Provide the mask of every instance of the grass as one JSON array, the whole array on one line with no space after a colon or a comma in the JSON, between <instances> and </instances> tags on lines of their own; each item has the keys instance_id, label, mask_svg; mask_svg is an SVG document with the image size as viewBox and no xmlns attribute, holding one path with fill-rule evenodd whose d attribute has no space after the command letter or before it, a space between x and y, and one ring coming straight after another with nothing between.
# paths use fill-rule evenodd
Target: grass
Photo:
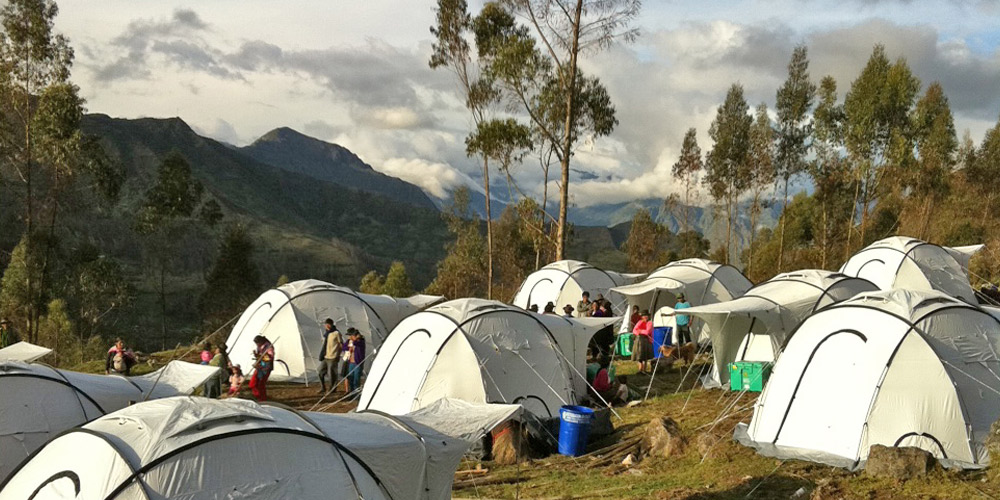
<instances>
[{"instance_id":1,"label":"grass","mask_svg":"<svg viewBox=\"0 0 1000 500\"><path fill-rule=\"evenodd\" d=\"M719 415L738 397L738 393L694 388L693 373L678 391L686 366L658 371L648 401L633 408L617 408L622 420L615 419L616 433L591 444L588 452L627 438L641 435L650 419L669 416L679 423L689 443L681 455L669 458L647 458L630 467L617 464L593 467L596 457L574 458L555 456L515 466L482 465L490 469L489 479L510 479L512 483L475 486L454 491L454 498L488 498L581 499L586 498L727 499L848 498L855 499L1000 498L1000 486L986 481L984 472L938 470L926 477L899 483L809 462L781 461L761 456L731 439L736 423L750 421L755 394L748 393L732 406L734 410L730 416ZM643 394L650 381L649 376L635 375L635 363L622 362L617 365L618 374L628 376L630 386ZM704 442L717 444L700 448L695 444L702 433ZM463 468L475 466L468 462Z\"/></svg>"}]
</instances>

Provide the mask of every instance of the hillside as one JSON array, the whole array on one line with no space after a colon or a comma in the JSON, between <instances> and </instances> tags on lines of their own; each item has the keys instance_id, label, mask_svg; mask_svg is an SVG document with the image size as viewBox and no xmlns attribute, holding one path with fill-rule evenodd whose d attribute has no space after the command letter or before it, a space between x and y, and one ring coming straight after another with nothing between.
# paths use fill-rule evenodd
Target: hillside
<instances>
[{"instance_id":1,"label":"hillside","mask_svg":"<svg viewBox=\"0 0 1000 500\"><path fill-rule=\"evenodd\" d=\"M417 186L376 171L348 149L307 136L289 128L283 127L268 132L249 145L238 149L247 156L267 165L352 189L379 195L389 199L428 209L436 208L430 198Z\"/></svg>"}]
</instances>

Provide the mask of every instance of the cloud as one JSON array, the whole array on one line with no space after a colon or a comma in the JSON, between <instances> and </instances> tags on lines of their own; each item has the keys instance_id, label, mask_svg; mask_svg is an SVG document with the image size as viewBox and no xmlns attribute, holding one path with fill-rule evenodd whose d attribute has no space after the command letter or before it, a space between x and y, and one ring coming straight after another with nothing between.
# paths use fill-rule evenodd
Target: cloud
<instances>
[{"instance_id":1,"label":"cloud","mask_svg":"<svg viewBox=\"0 0 1000 500\"><path fill-rule=\"evenodd\" d=\"M439 198L445 198L453 188L463 185L476 186L476 182L467 175L445 163L435 162L422 159L390 158L379 165L378 170L389 175L395 176L420 187L432 195Z\"/></svg>"},{"instance_id":2,"label":"cloud","mask_svg":"<svg viewBox=\"0 0 1000 500\"><path fill-rule=\"evenodd\" d=\"M149 77L151 72L147 65L151 47L155 50L161 52L167 49L168 56L171 51L170 46L156 41L168 37L182 36L188 37L208 29L208 25L191 9L176 9L170 19L152 20L135 20L130 23L124 32L112 39L111 46L126 50L124 55L110 56L92 46L87 47L86 51L99 59L114 58L112 62L103 65L98 64L94 72L96 81L109 82L117 80L144 79ZM172 51L175 59L182 56L185 51L192 56L190 46L186 50L175 46ZM159 50L155 48L155 43L160 43Z\"/></svg>"}]
</instances>

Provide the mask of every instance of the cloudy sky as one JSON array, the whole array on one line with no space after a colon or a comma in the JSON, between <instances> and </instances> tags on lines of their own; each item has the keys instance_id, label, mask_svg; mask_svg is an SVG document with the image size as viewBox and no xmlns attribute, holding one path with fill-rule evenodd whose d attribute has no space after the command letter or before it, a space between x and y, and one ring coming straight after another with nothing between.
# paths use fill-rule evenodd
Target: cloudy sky
<instances>
[{"instance_id":1,"label":"cloudy sky","mask_svg":"<svg viewBox=\"0 0 1000 500\"><path fill-rule=\"evenodd\" d=\"M73 76L87 98L89 110L121 117L181 117L201 133L237 145L247 144L273 128L284 126L348 147L377 169L410 181L437 195L459 183L477 182L477 164L464 156L464 138L470 126L449 73L428 69L434 0L215 0L207 1L61 0L57 29L70 37L78 55ZM804 42L809 48L813 79L829 74L837 79L842 97L877 43L883 43L891 57L905 57L924 85L940 80L950 99L960 133L968 128L976 142L1000 117L1000 0L786 0L714 1L646 0L638 25L642 33L636 43L587 57L582 66L604 81L617 108L620 124L611 137L583 144L576 157L578 167L589 174L570 185L575 203L582 206L665 195L675 188L669 175L686 128L696 126L703 151L710 148L707 129L730 84L742 82L752 106L763 101L773 108L775 90L783 80L793 47ZM528 162L519 169L520 183L530 190L540 185L540 169ZM482 5L480 0L469 0L474 13Z\"/></svg>"}]
</instances>

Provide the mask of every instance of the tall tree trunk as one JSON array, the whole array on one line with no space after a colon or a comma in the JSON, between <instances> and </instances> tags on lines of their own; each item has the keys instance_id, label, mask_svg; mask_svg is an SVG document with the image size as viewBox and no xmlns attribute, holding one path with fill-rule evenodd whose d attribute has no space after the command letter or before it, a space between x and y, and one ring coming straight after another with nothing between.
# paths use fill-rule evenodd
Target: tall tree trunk
<instances>
[{"instance_id":1,"label":"tall tree trunk","mask_svg":"<svg viewBox=\"0 0 1000 500\"><path fill-rule=\"evenodd\" d=\"M753 194L754 195L751 209L750 226L750 243L748 253L747 274L748 276L752 275L753 269L753 257L755 241L756 226L756 222L760 212L759 202L760 194L759 192Z\"/></svg>"},{"instance_id":2,"label":"tall tree trunk","mask_svg":"<svg viewBox=\"0 0 1000 500\"><path fill-rule=\"evenodd\" d=\"M728 194L726 199L727 215L727 237L725 249L725 264L730 264L730 256L732 249L732 238L733 216L733 206L732 195Z\"/></svg>"},{"instance_id":3,"label":"tall tree trunk","mask_svg":"<svg viewBox=\"0 0 1000 500\"><path fill-rule=\"evenodd\" d=\"M821 195L821 236L822 240L821 253L821 269L827 269L828 251L829 244L828 211L827 199L826 195Z\"/></svg>"},{"instance_id":4,"label":"tall tree trunk","mask_svg":"<svg viewBox=\"0 0 1000 500\"><path fill-rule=\"evenodd\" d=\"M483 158L485 201L485 210L487 230L487 298L492 300L494 258L493 254L492 233L491 202L489 175L489 165L488 158L484 156Z\"/></svg>"},{"instance_id":5,"label":"tall tree trunk","mask_svg":"<svg viewBox=\"0 0 1000 500\"><path fill-rule=\"evenodd\" d=\"M579 47L580 25L583 0L577 0L574 15L572 34L572 43L569 62L568 75L564 74L564 87L567 92L563 142L562 146L561 163L560 207L557 233L556 260L564 260L567 232L569 169L572 150L572 130L575 119L577 62Z\"/></svg>"},{"instance_id":6,"label":"tall tree trunk","mask_svg":"<svg viewBox=\"0 0 1000 500\"><path fill-rule=\"evenodd\" d=\"M994 193L991 191L987 196L981 221L981 225L985 226L986 222L991 211L992 205L992 201L994 197Z\"/></svg>"},{"instance_id":7,"label":"tall tree trunk","mask_svg":"<svg viewBox=\"0 0 1000 500\"><path fill-rule=\"evenodd\" d=\"M781 224L780 224L779 247L777 266L777 272L781 273L783 269L783 260L784 242L786 219L786 212L788 201L788 187L789 179L786 175L784 179L782 212L780 218Z\"/></svg>"},{"instance_id":8,"label":"tall tree trunk","mask_svg":"<svg viewBox=\"0 0 1000 500\"><path fill-rule=\"evenodd\" d=\"M159 264L160 264L159 289L160 295L161 317L161 350L165 350L165 342L167 334L166 304L165 283L165 267L166 269L165 257L161 256Z\"/></svg>"},{"instance_id":9,"label":"tall tree trunk","mask_svg":"<svg viewBox=\"0 0 1000 500\"><path fill-rule=\"evenodd\" d=\"M856 214L861 188L860 178L857 182L853 202L849 210L850 214L847 227L847 237L845 247L845 253L844 258L845 262L851 257L851 245L854 228L855 212Z\"/></svg>"},{"instance_id":10,"label":"tall tree trunk","mask_svg":"<svg viewBox=\"0 0 1000 500\"><path fill-rule=\"evenodd\" d=\"M541 256L546 240L546 229L547 222L545 217L547 208L547 199L548 191L547 187L549 171L549 165L547 162L543 168L543 195L542 202L539 213L540 224L539 229L539 233L537 237L535 265L535 271L541 268Z\"/></svg>"}]
</instances>

